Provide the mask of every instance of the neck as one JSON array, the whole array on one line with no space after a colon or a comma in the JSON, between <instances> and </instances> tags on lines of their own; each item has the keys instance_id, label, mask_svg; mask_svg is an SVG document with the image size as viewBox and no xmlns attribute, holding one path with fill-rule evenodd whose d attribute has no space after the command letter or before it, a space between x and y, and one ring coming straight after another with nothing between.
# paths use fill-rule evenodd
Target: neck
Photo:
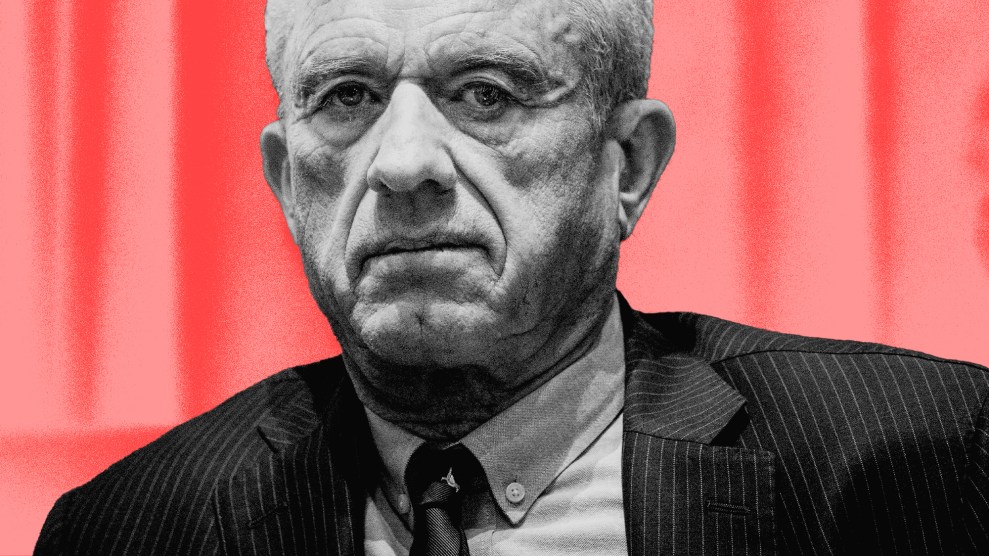
<instances>
[{"instance_id":1,"label":"neck","mask_svg":"<svg viewBox=\"0 0 989 556\"><path fill-rule=\"evenodd\" d=\"M545 383L586 354L598 341L616 299L612 293L591 309L554 322L555 333L548 334L541 341L521 342L530 346L523 351L514 343L486 365L470 365L443 368L402 366L385 361L362 349L344 349L344 360L358 396L366 407L383 418L427 440L450 441L459 439ZM519 353L526 353L528 357L518 358Z\"/></svg>"}]
</instances>

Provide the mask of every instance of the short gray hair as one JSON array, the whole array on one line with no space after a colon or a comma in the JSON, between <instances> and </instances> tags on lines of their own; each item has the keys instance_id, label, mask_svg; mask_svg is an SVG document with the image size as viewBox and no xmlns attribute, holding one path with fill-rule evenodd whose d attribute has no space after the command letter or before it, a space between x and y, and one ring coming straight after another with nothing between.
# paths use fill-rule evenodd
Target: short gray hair
<instances>
[{"instance_id":1,"label":"short gray hair","mask_svg":"<svg viewBox=\"0 0 989 556\"><path fill-rule=\"evenodd\" d=\"M615 106L626 101L645 97L649 77L653 35L653 0L571 0L570 13L574 27L581 38L578 57L583 71L585 93L596 109L597 114L604 120ZM265 15L266 39L266 61L273 84L279 96L279 116L283 115L283 108L285 104L284 69L286 47L295 22L297 4L309 4L310 0L268 0Z\"/></svg>"},{"instance_id":2,"label":"short gray hair","mask_svg":"<svg viewBox=\"0 0 989 556\"><path fill-rule=\"evenodd\" d=\"M579 54L578 61L582 66L585 89L599 116L606 117L614 107L624 102L645 97L649 80L653 35L653 0L572 0L570 11L572 22L582 40L578 45Z\"/></svg>"}]
</instances>

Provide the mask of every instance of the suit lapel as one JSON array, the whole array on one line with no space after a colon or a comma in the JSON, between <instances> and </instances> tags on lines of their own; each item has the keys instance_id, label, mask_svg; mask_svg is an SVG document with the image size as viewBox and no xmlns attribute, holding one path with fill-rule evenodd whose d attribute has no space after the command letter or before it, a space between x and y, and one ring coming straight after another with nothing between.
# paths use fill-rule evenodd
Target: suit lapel
<instances>
[{"instance_id":1,"label":"suit lapel","mask_svg":"<svg viewBox=\"0 0 989 556\"><path fill-rule=\"evenodd\" d=\"M692 554L772 554L775 531L774 453L731 447L747 423L743 397L720 377L706 360L675 344L660 331L650 326L622 300L623 323L626 339L626 397L623 445L623 488L625 495L626 529L631 556L680 552Z\"/></svg>"},{"instance_id":2,"label":"suit lapel","mask_svg":"<svg viewBox=\"0 0 989 556\"><path fill-rule=\"evenodd\" d=\"M232 554L299 554L344 555L363 554L363 522L367 480L377 462L363 410L342 370L342 362L332 360L340 369L318 369L303 378L311 387L283 405L259 426L259 431L274 450L234 476L226 488L218 489L215 500L225 552ZM327 384L329 376L335 383ZM319 399L328 393L327 400Z\"/></svg>"}]
</instances>

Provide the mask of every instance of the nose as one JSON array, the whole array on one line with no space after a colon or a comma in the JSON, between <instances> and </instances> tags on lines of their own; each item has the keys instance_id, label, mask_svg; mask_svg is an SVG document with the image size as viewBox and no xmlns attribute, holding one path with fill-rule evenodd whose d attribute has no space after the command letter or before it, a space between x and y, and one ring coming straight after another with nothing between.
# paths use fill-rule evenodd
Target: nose
<instances>
[{"instance_id":1,"label":"nose","mask_svg":"<svg viewBox=\"0 0 989 556\"><path fill-rule=\"evenodd\" d=\"M368 185L378 193L408 193L423 187L430 187L443 191L453 187L456 177L455 167L449 155L445 132L448 124L422 88L415 84L401 83L394 90L385 112L378 121L380 137L379 147L367 172Z\"/></svg>"}]
</instances>

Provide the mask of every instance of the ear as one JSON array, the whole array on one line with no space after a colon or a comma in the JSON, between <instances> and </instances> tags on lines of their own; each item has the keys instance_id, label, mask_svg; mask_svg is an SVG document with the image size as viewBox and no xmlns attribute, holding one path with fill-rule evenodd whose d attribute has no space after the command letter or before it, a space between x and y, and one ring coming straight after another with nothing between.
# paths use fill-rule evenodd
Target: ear
<instances>
[{"instance_id":1,"label":"ear","mask_svg":"<svg viewBox=\"0 0 989 556\"><path fill-rule=\"evenodd\" d=\"M277 120L265 126L260 137L260 146L263 163L263 171L267 182L280 204L290 231L294 239L296 238L295 197L292 183L285 130L281 120Z\"/></svg>"},{"instance_id":2,"label":"ear","mask_svg":"<svg viewBox=\"0 0 989 556\"><path fill-rule=\"evenodd\" d=\"M659 178L673 154L675 142L675 125L672 114L666 104L658 100L644 99L622 103L613 110L606 127L606 140L620 148L622 160L621 170L618 174L619 212L618 216L622 229L622 239L628 239L642 213Z\"/></svg>"}]
</instances>

